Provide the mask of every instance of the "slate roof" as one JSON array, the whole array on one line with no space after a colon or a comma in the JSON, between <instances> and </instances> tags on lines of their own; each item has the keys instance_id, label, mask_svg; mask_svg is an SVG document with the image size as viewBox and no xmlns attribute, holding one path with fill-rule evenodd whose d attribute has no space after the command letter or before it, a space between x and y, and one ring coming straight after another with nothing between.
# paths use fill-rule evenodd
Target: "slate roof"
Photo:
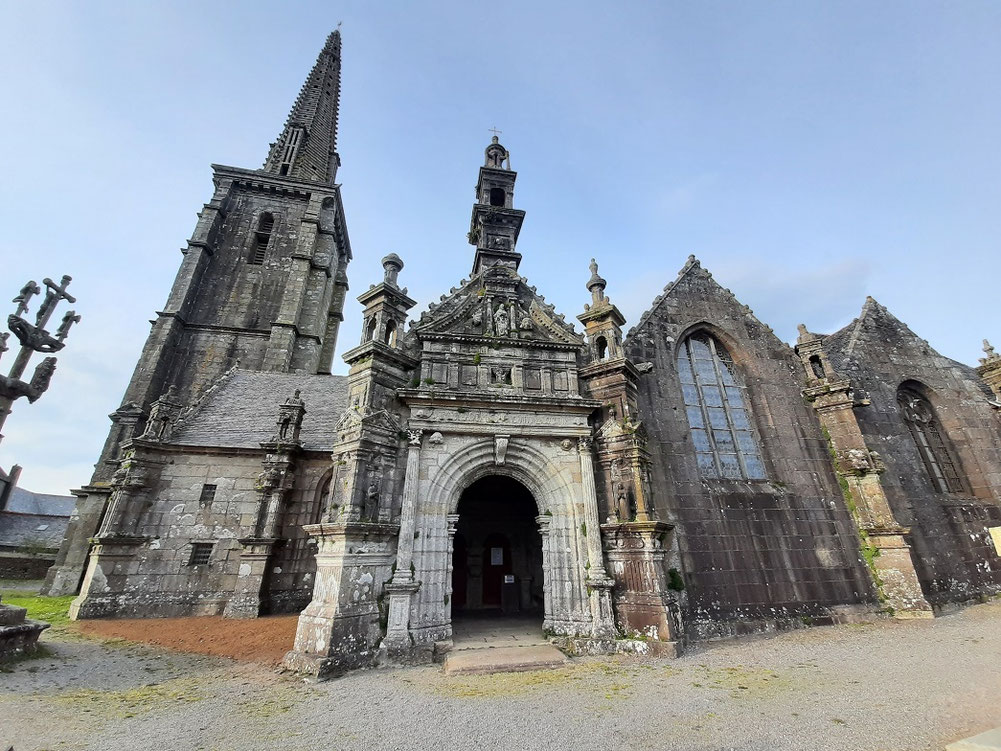
<instances>
[{"instance_id":1,"label":"slate roof","mask_svg":"<svg viewBox=\"0 0 1001 751\"><path fill-rule=\"evenodd\" d=\"M347 376L233 370L221 379L205 394L192 411L179 422L170 442L178 445L235 448L260 448L260 442L270 440L275 434L279 406L299 388L306 410L300 438L306 450L330 450L333 445L336 423L347 406Z\"/></svg>"},{"instance_id":2,"label":"slate roof","mask_svg":"<svg viewBox=\"0 0 1001 751\"><path fill-rule=\"evenodd\" d=\"M6 547L15 548L25 544L40 544L50 549L59 547L65 534L69 521L69 516L52 516L2 512L0 516L0 548Z\"/></svg>"},{"instance_id":3,"label":"slate roof","mask_svg":"<svg viewBox=\"0 0 1001 751\"><path fill-rule=\"evenodd\" d=\"M76 501L75 497L32 492L16 486L11 492L6 505L5 511L17 513L59 517L69 517L73 511Z\"/></svg>"}]
</instances>

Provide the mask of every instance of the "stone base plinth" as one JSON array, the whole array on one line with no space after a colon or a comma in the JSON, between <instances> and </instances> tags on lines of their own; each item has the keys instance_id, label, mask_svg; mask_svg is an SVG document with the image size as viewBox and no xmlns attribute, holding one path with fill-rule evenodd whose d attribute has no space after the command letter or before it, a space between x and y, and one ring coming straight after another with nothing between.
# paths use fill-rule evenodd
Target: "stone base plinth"
<instances>
[{"instance_id":1,"label":"stone base plinth","mask_svg":"<svg viewBox=\"0 0 1001 751\"><path fill-rule=\"evenodd\" d=\"M262 605L262 590L266 576L268 562L276 542L276 538L241 538L239 541L243 547L240 558L236 587L233 595L227 603L223 615L228 618L256 618L260 616Z\"/></svg>"},{"instance_id":2,"label":"stone base plinth","mask_svg":"<svg viewBox=\"0 0 1001 751\"><path fill-rule=\"evenodd\" d=\"M150 538L141 536L107 536L92 538L93 546L79 596L70 604L69 615L72 620L116 616L130 598L127 586L129 575L129 565L135 558L138 548L147 543ZM140 597L145 593L137 592L135 596Z\"/></svg>"},{"instance_id":3,"label":"stone base plinth","mask_svg":"<svg viewBox=\"0 0 1001 751\"><path fill-rule=\"evenodd\" d=\"M651 639L632 639L628 638L608 639L583 638L578 637L558 637L551 640L553 644L567 654L574 656L590 656L620 654L630 654L654 657L674 658L680 656L682 651L680 642L674 641L663 641Z\"/></svg>"},{"instance_id":4,"label":"stone base plinth","mask_svg":"<svg viewBox=\"0 0 1001 751\"><path fill-rule=\"evenodd\" d=\"M347 670L375 664L383 634L380 608L384 587L391 577L399 525L362 522L307 525L304 530L318 541L317 569L312 600L299 618L294 648L283 658L283 668L316 679L333 677Z\"/></svg>"},{"instance_id":5,"label":"stone base plinth","mask_svg":"<svg viewBox=\"0 0 1001 751\"><path fill-rule=\"evenodd\" d=\"M601 525L603 541L609 572L615 579L614 604L618 627L627 638L635 636L642 642L646 640L673 644L681 637L680 610L677 606L675 593L668 589L664 567L666 554L664 544L673 527L665 522L653 521L636 521Z\"/></svg>"},{"instance_id":6,"label":"stone base plinth","mask_svg":"<svg viewBox=\"0 0 1001 751\"><path fill-rule=\"evenodd\" d=\"M906 530L892 530L868 529L867 533L869 544L876 548L878 554L871 559L881 582L881 592L888 607L892 608L894 617L900 619L933 618L934 614L932 607L925 598L914 565L911 550L904 537Z\"/></svg>"}]
</instances>

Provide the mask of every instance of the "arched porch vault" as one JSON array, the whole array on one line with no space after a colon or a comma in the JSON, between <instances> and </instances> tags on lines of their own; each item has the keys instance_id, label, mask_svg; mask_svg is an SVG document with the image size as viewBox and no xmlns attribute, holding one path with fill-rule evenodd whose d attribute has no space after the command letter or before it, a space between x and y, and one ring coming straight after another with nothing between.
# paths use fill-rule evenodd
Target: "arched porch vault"
<instances>
[{"instance_id":1,"label":"arched porch vault","mask_svg":"<svg viewBox=\"0 0 1001 751\"><path fill-rule=\"evenodd\" d=\"M481 436L438 434L442 440L422 444L420 451L420 479L416 492L412 580L419 585L411 598L409 635L415 643L438 640L451 634L450 605L453 544L458 507L463 491L479 479L492 475L508 476L530 491L538 510L537 522L542 536L545 607L545 628L557 633L586 637L615 632L608 595L611 584L604 569L594 483L590 440L584 436L577 441L538 436ZM405 543L405 533L401 532L401 545Z\"/></svg>"}]
</instances>

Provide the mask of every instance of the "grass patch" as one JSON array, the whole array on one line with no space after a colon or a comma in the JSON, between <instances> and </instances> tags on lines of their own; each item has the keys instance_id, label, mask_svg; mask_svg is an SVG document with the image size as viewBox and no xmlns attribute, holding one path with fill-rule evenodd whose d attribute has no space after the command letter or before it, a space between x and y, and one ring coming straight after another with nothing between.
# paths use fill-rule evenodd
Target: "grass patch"
<instances>
[{"instance_id":1,"label":"grass patch","mask_svg":"<svg viewBox=\"0 0 1001 751\"><path fill-rule=\"evenodd\" d=\"M193 678L177 678L158 683L122 690L108 690L86 689L55 694L52 699L82 713L127 718L153 710L174 707L186 703L201 701L206 696L199 690L198 681Z\"/></svg>"},{"instance_id":2,"label":"grass patch","mask_svg":"<svg viewBox=\"0 0 1001 751\"><path fill-rule=\"evenodd\" d=\"M36 595L30 596L14 594L9 596L6 592L3 596L3 604L27 608L27 618L50 623L54 628L68 626L71 622L68 616L69 604L75 599L75 595L56 597L44 597Z\"/></svg>"},{"instance_id":3,"label":"grass patch","mask_svg":"<svg viewBox=\"0 0 1001 751\"><path fill-rule=\"evenodd\" d=\"M696 681L691 683L692 687L720 690L729 692L732 698L743 698L751 696L761 696L794 688L794 681L771 670L763 668L739 666L716 668L700 665L695 671Z\"/></svg>"}]
</instances>

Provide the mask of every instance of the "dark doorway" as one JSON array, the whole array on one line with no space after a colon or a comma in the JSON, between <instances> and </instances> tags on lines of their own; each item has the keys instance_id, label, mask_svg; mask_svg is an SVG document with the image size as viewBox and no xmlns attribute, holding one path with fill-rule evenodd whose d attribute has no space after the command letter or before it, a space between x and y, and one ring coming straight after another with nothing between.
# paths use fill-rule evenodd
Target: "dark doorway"
<instances>
[{"instance_id":1,"label":"dark doorway","mask_svg":"<svg viewBox=\"0 0 1001 751\"><path fill-rule=\"evenodd\" d=\"M502 476L488 476L473 483L462 494L458 507L459 517L453 550L452 605L453 618L541 617L543 612L543 586L542 541L535 518L538 510L530 492L515 480Z\"/></svg>"}]
</instances>

